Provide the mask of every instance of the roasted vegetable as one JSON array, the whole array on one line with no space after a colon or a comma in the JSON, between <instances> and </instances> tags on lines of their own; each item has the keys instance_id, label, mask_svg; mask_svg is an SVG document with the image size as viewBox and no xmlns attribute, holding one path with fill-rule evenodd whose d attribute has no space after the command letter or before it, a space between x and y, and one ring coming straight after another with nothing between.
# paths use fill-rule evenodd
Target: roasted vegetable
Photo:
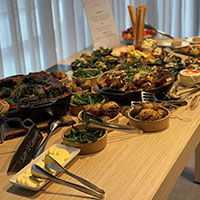
<instances>
[{"instance_id":1,"label":"roasted vegetable","mask_svg":"<svg viewBox=\"0 0 200 200\"><path fill-rule=\"evenodd\" d=\"M155 121L163 118L167 116L167 112L163 109L158 104L152 103L144 103L142 104L141 104L134 106L130 113L131 117L132 117L139 120L144 121Z\"/></svg>"},{"instance_id":2,"label":"roasted vegetable","mask_svg":"<svg viewBox=\"0 0 200 200\"><path fill-rule=\"evenodd\" d=\"M102 105L102 108L101 108L104 115L109 116L111 118L115 117L120 111L120 107L119 106L116 102L112 101L108 102Z\"/></svg>"},{"instance_id":3,"label":"roasted vegetable","mask_svg":"<svg viewBox=\"0 0 200 200\"><path fill-rule=\"evenodd\" d=\"M90 91L92 86L92 84L91 80L86 80L81 78L77 78L75 82L73 81L69 81L66 83L66 87L68 88L73 92L79 92L85 90L86 90Z\"/></svg>"}]
</instances>

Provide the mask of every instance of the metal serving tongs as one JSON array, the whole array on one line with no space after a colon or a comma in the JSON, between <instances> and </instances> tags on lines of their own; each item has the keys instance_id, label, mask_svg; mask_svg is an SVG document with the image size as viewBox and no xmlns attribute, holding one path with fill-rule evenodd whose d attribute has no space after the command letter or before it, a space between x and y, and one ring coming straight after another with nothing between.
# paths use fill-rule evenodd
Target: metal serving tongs
<instances>
[{"instance_id":1,"label":"metal serving tongs","mask_svg":"<svg viewBox=\"0 0 200 200\"><path fill-rule=\"evenodd\" d=\"M87 112L83 112L82 116L82 120L86 125L87 127L92 128L101 128L109 130L114 130L121 131L133 134L142 134L143 132L143 130L139 128L129 125L125 125L114 123L103 122L103 120L96 116L91 113Z\"/></svg>"},{"instance_id":2,"label":"metal serving tongs","mask_svg":"<svg viewBox=\"0 0 200 200\"><path fill-rule=\"evenodd\" d=\"M66 174L70 176L75 179L81 183L94 190L102 194L105 194L105 191L99 188L95 185L84 179L68 171L63 167L54 159L49 155L47 153L45 156L45 166L49 168Z\"/></svg>"},{"instance_id":3,"label":"metal serving tongs","mask_svg":"<svg viewBox=\"0 0 200 200\"><path fill-rule=\"evenodd\" d=\"M162 31L158 30L148 23L146 22L144 25L145 28L148 28L153 30L162 35L167 37L171 39L173 39L175 38L170 35Z\"/></svg>"},{"instance_id":4,"label":"metal serving tongs","mask_svg":"<svg viewBox=\"0 0 200 200\"><path fill-rule=\"evenodd\" d=\"M31 168L31 172L33 176L37 178L46 179L56 183L68 186L73 188L82 192L96 197L100 199L103 199L105 194L106 193L102 190L99 194L97 190L95 191L92 190L77 184L66 181L55 176L51 174L37 165L35 164L33 164Z\"/></svg>"}]
</instances>

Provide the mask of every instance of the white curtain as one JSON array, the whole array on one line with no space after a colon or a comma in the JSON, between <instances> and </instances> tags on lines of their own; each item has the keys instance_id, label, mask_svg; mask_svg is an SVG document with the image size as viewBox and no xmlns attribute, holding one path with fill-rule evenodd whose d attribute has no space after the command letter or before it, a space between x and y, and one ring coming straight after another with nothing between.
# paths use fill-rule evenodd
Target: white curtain
<instances>
[{"instance_id":1,"label":"white curtain","mask_svg":"<svg viewBox=\"0 0 200 200\"><path fill-rule=\"evenodd\" d=\"M0 39L0 78L18 74L26 74L30 72L43 70L49 66L54 64L66 58L76 52L91 45L92 41L86 17L83 7L83 0L0 0L0 26L1 30ZM134 6L140 4L147 4L147 11L146 20L155 27L172 35L177 38L181 38L200 35L200 24L199 19L200 1L196 0L165 0L161 1L157 0L110 0L116 25L119 35L125 29L131 26L127 7L130 3Z\"/></svg>"}]
</instances>

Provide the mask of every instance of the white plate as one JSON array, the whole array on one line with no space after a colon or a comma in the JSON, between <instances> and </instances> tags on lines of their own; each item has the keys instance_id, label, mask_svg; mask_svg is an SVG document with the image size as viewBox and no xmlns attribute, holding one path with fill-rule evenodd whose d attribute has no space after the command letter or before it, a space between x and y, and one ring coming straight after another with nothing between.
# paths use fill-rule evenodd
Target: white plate
<instances>
[{"instance_id":1,"label":"white plate","mask_svg":"<svg viewBox=\"0 0 200 200\"><path fill-rule=\"evenodd\" d=\"M200 41L193 41L193 38L200 38L200 36L196 36L192 37L185 39L185 41L193 44L197 44L200 43Z\"/></svg>"},{"instance_id":2,"label":"white plate","mask_svg":"<svg viewBox=\"0 0 200 200\"><path fill-rule=\"evenodd\" d=\"M40 182L40 185L37 187L33 187L22 184L20 184L16 181L18 176L21 174L25 173L27 169L31 167L32 165L37 163L43 160L43 159L48 152L49 149L48 149L39 156L35 159L33 160L26 166L22 169L16 174L12 177L11 177L9 181L14 185L34 191L38 191L48 183L49 181L47 180L43 182ZM54 144L53 146L63 149L66 149L69 153L69 157L66 161L64 165L65 168L67 164L68 164L77 156L80 151L80 149L78 148L68 146L60 144ZM52 175L57 175L58 173L59 172L55 173Z\"/></svg>"},{"instance_id":3,"label":"white plate","mask_svg":"<svg viewBox=\"0 0 200 200\"><path fill-rule=\"evenodd\" d=\"M159 40L158 46L163 47L169 47L175 49L177 49L188 46L191 44L189 42L183 41L182 42L180 46L172 46L172 42L171 41L167 41L164 40L160 41Z\"/></svg>"}]
</instances>

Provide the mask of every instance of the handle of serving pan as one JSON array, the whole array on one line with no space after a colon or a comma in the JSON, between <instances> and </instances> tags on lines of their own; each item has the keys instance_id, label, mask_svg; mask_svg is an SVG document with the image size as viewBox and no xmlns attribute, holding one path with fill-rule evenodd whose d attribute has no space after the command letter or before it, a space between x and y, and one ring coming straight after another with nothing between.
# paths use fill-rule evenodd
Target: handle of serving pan
<instances>
[{"instance_id":1,"label":"handle of serving pan","mask_svg":"<svg viewBox=\"0 0 200 200\"><path fill-rule=\"evenodd\" d=\"M100 91L101 94L104 95L109 95L122 96L126 95L131 93L132 92L124 91L117 91L109 89L102 88Z\"/></svg>"},{"instance_id":2,"label":"handle of serving pan","mask_svg":"<svg viewBox=\"0 0 200 200\"><path fill-rule=\"evenodd\" d=\"M32 120L28 118L23 120L22 119L17 117L9 118L3 115L1 117L0 115L0 119L7 122L8 121L18 121L24 128L28 129L32 127L34 123L33 122Z\"/></svg>"}]
</instances>

